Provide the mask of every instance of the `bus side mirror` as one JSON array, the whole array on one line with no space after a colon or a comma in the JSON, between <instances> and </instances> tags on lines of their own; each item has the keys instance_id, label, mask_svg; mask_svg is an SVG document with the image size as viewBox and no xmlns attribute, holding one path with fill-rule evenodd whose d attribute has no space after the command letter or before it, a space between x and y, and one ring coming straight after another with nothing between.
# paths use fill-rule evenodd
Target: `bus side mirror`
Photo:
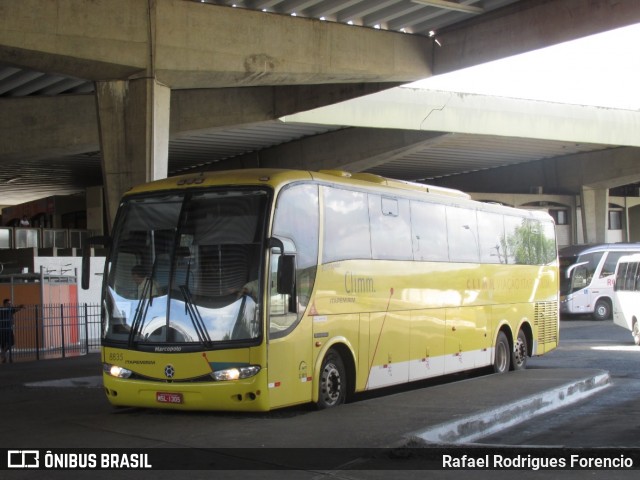
<instances>
[{"instance_id":1,"label":"bus side mirror","mask_svg":"<svg viewBox=\"0 0 640 480\"><path fill-rule=\"evenodd\" d=\"M568 280L569 278L570 280L573 270L581 266L586 265L590 262L585 261L583 262L581 262L574 264L567 268L565 276Z\"/></svg>"},{"instance_id":2,"label":"bus side mirror","mask_svg":"<svg viewBox=\"0 0 640 480\"><path fill-rule=\"evenodd\" d=\"M83 243L82 254L82 266L81 273L82 277L81 282L81 288L85 290L89 289L90 283L90 266L91 250L93 245L100 245L107 246L110 242L110 237L106 236L96 236L87 238Z\"/></svg>"},{"instance_id":3,"label":"bus side mirror","mask_svg":"<svg viewBox=\"0 0 640 480\"><path fill-rule=\"evenodd\" d=\"M277 279L277 292L280 294L287 294L293 296L295 293L295 255L287 255L283 254L278 258Z\"/></svg>"}]
</instances>

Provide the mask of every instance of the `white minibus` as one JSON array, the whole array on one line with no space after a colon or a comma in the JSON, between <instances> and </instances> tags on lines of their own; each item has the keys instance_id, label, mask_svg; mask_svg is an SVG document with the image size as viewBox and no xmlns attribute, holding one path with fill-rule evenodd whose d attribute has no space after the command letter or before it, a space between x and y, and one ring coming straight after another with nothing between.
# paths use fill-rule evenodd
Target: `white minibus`
<instances>
[{"instance_id":1,"label":"white minibus","mask_svg":"<svg viewBox=\"0 0 640 480\"><path fill-rule=\"evenodd\" d=\"M614 290L614 323L631 331L635 344L640 346L640 324L638 320L640 316L640 254L624 256L619 259L616 271L616 278Z\"/></svg>"}]
</instances>

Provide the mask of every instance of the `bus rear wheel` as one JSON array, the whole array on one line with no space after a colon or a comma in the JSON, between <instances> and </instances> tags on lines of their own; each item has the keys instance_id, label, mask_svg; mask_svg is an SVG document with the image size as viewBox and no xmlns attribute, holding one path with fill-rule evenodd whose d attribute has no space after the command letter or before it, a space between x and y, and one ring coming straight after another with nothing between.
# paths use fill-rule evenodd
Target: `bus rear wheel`
<instances>
[{"instance_id":1,"label":"bus rear wheel","mask_svg":"<svg viewBox=\"0 0 640 480\"><path fill-rule=\"evenodd\" d=\"M509 371L510 367L511 357L511 353L508 339L504 332L500 331L496 340L494 361L493 366L495 373L504 373Z\"/></svg>"},{"instance_id":2,"label":"bus rear wheel","mask_svg":"<svg viewBox=\"0 0 640 480\"><path fill-rule=\"evenodd\" d=\"M526 368L528 356L528 344L526 335L524 331L520 330L517 337L516 344L513 350L511 360L511 370L523 370Z\"/></svg>"},{"instance_id":3,"label":"bus rear wheel","mask_svg":"<svg viewBox=\"0 0 640 480\"><path fill-rule=\"evenodd\" d=\"M636 345L640 346L640 322L636 321L633 326L632 333L635 345Z\"/></svg>"},{"instance_id":4,"label":"bus rear wheel","mask_svg":"<svg viewBox=\"0 0 640 480\"><path fill-rule=\"evenodd\" d=\"M346 371L341 356L334 350L329 350L323 361L320 373L319 384L319 394L316 406L320 409L324 409L333 407L345 403L347 391Z\"/></svg>"}]
</instances>

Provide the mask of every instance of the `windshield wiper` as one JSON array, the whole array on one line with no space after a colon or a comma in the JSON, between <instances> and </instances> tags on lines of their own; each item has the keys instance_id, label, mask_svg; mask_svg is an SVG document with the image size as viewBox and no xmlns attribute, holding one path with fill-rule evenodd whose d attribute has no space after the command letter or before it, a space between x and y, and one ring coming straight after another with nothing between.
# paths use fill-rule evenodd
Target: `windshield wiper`
<instances>
[{"instance_id":1,"label":"windshield wiper","mask_svg":"<svg viewBox=\"0 0 640 480\"><path fill-rule=\"evenodd\" d=\"M151 279L147 277L144 280L141 297L137 306L132 323L131 329L129 333L128 344L130 348L133 347L134 339L142 327L147 315L148 308L151 302Z\"/></svg>"},{"instance_id":2,"label":"windshield wiper","mask_svg":"<svg viewBox=\"0 0 640 480\"><path fill-rule=\"evenodd\" d=\"M188 313L198 337L199 341L207 347L211 346L212 342L199 311L194 303L190 292L187 285L181 285L179 288L185 300L185 312Z\"/></svg>"}]
</instances>

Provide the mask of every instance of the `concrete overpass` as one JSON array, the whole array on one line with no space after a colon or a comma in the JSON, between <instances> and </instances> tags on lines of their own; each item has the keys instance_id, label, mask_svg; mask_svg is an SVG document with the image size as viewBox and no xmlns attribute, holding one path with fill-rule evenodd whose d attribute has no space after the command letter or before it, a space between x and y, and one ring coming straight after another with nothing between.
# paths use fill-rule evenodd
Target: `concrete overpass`
<instances>
[{"instance_id":1,"label":"concrete overpass","mask_svg":"<svg viewBox=\"0 0 640 480\"><path fill-rule=\"evenodd\" d=\"M565 109L563 135L554 136L558 123L543 125L559 113L539 113L538 106L504 105L491 108L486 99L464 95L456 105L449 99L445 110L437 92L425 94L428 98L408 115L405 108L387 125L388 111L363 114L377 121L369 126L355 118L363 115L362 102L352 103L350 115L337 114L331 121L300 113L342 102L391 88L400 84L622 26L640 22L640 7L635 2L563 0L484 1L481 11L474 1L459 2L460 8L476 6L476 11L454 12L455 2L440 2L440 7L402 1L245 1L242 8L180 0L55 0L44 2L30 1L0 3L0 71L15 70L10 76L17 84L2 99L0 157L3 204L19 203L37 189L36 182L23 179L25 171L42 180L48 168L61 189L63 176L55 174L55 164L63 162L82 167L76 186L104 183L110 217L121 194L132 185L206 163L208 168L236 168L251 164L305 168L342 168L416 179L443 177L438 183L475 187L467 190L503 191L505 177L497 170L489 174L470 172L517 163L506 170L526 168L538 186L581 193L586 217L597 216L594 225L585 229L586 240L602 237L602 203L607 201L606 187L638 181L634 166L637 144L627 139L638 121L619 113L581 111L579 127ZM19 94L34 81L24 81L32 71L90 82L89 94L45 96ZM242 138L249 134L254 144L217 153L215 144L223 138ZM421 163L419 155L442 148L468 165L447 165L433 156ZM616 169L604 176L598 166L606 161ZM571 171L589 165L595 166L577 178ZM349 9L358 23L367 29L347 24ZM510 188L531 188L527 182L509 182ZM479 143L488 147L481 155L470 153ZM607 128L592 129L594 114ZM412 163L412 169L399 170L401 162ZM460 157L461 144L467 144L467 154ZM400 89L406 97L421 94ZM255 141L259 131L266 132L262 141ZM477 183L490 177L494 183ZM499 129L509 123L509 133Z\"/></svg>"}]
</instances>

